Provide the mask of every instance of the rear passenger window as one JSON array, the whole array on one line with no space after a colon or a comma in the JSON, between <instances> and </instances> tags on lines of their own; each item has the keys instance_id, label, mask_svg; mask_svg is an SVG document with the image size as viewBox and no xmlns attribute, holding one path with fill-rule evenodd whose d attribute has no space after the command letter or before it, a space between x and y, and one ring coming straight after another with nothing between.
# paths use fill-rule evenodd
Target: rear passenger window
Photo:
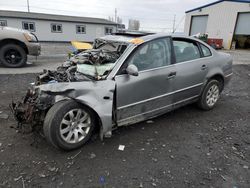
<instances>
[{"instance_id":1,"label":"rear passenger window","mask_svg":"<svg viewBox=\"0 0 250 188\"><path fill-rule=\"evenodd\" d=\"M207 47L201 44L200 44L204 57L208 57L212 55L210 49Z\"/></svg>"},{"instance_id":2,"label":"rear passenger window","mask_svg":"<svg viewBox=\"0 0 250 188\"><path fill-rule=\"evenodd\" d=\"M174 46L174 49L176 57L176 62L178 63L192 60L197 59L201 57L199 49L196 43L189 41L174 40L173 42Z\"/></svg>"}]
</instances>

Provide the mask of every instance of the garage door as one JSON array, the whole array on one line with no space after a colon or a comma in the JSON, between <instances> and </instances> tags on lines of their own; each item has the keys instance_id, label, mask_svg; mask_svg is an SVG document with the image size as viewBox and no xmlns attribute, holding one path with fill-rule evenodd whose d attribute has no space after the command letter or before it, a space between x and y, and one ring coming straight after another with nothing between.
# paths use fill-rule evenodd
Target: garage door
<instances>
[{"instance_id":1,"label":"garage door","mask_svg":"<svg viewBox=\"0 0 250 188\"><path fill-rule=\"evenodd\" d=\"M194 16L192 17L191 26L190 35L194 35L199 33L204 34L206 33L207 24L208 18L208 16Z\"/></svg>"},{"instance_id":2,"label":"garage door","mask_svg":"<svg viewBox=\"0 0 250 188\"><path fill-rule=\"evenodd\" d=\"M250 35L250 13L240 13L238 17L238 19L235 32L236 35Z\"/></svg>"}]
</instances>

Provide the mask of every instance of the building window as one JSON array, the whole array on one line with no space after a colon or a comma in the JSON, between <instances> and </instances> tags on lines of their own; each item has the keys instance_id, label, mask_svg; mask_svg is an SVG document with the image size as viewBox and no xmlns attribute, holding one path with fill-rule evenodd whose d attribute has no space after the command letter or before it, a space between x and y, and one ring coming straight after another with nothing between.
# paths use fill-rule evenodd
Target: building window
<instances>
[{"instance_id":1,"label":"building window","mask_svg":"<svg viewBox=\"0 0 250 188\"><path fill-rule=\"evenodd\" d=\"M62 33L62 24L60 24L52 23L51 26L51 32L56 33Z\"/></svg>"},{"instance_id":2,"label":"building window","mask_svg":"<svg viewBox=\"0 0 250 188\"><path fill-rule=\"evenodd\" d=\"M5 20L0 20L0 26L7 26L7 21Z\"/></svg>"},{"instance_id":3,"label":"building window","mask_svg":"<svg viewBox=\"0 0 250 188\"><path fill-rule=\"evenodd\" d=\"M33 22L22 22L23 28L25 30L32 31L30 32L35 32L35 23Z\"/></svg>"},{"instance_id":4,"label":"building window","mask_svg":"<svg viewBox=\"0 0 250 188\"><path fill-rule=\"evenodd\" d=\"M86 32L86 27L83 25L76 25L76 33L79 34L85 34Z\"/></svg>"},{"instance_id":5,"label":"building window","mask_svg":"<svg viewBox=\"0 0 250 188\"><path fill-rule=\"evenodd\" d=\"M113 33L113 28L111 27L105 27L105 35L108 35Z\"/></svg>"}]
</instances>

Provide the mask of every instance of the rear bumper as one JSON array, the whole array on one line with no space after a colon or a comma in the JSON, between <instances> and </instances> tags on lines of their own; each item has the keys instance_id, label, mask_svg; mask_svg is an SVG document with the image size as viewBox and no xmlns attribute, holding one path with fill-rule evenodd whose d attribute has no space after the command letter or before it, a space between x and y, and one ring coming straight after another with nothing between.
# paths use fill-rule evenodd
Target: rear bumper
<instances>
[{"instance_id":1,"label":"rear bumper","mask_svg":"<svg viewBox=\"0 0 250 188\"><path fill-rule=\"evenodd\" d=\"M26 45L28 49L28 54L34 56L39 56L41 52L41 47L40 43L36 42L28 42L30 43L26 43Z\"/></svg>"}]
</instances>

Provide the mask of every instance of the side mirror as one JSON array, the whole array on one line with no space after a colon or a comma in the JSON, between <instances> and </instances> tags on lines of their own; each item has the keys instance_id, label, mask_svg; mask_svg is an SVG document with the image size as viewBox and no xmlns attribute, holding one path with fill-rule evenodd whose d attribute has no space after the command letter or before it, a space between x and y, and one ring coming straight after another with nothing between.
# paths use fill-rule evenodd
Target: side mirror
<instances>
[{"instance_id":1,"label":"side mirror","mask_svg":"<svg viewBox=\"0 0 250 188\"><path fill-rule=\"evenodd\" d=\"M139 73L138 69L135 65L131 64L126 68L126 72L128 75L137 76L139 75Z\"/></svg>"}]
</instances>

